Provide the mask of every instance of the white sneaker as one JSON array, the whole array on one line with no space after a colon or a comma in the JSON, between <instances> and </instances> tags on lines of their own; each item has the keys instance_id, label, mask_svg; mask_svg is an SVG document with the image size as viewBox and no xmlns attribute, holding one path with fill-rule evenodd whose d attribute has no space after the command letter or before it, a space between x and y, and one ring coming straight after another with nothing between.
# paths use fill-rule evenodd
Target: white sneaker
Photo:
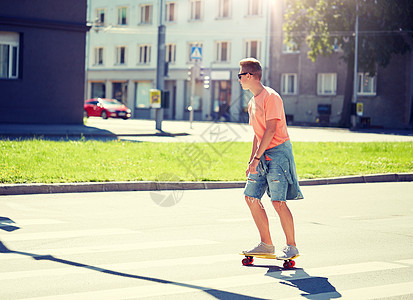
<instances>
[{"instance_id":1,"label":"white sneaker","mask_svg":"<svg viewBox=\"0 0 413 300\"><path fill-rule=\"evenodd\" d=\"M248 251L243 251L242 253L246 255L251 254L251 255L258 254L274 254L275 250L275 247L272 245L268 245L262 242L260 242L259 245L252 249Z\"/></svg>"},{"instance_id":2,"label":"white sneaker","mask_svg":"<svg viewBox=\"0 0 413 300\"><path fill-rule=\"evenodd\" d=\"M299 251L298 250L295 246L289 245L288 245L283 248L282 252L281 252L277 255L277 259L282 260L286 260L290 259L299 255Z\"/></svg>"}]
</instances>

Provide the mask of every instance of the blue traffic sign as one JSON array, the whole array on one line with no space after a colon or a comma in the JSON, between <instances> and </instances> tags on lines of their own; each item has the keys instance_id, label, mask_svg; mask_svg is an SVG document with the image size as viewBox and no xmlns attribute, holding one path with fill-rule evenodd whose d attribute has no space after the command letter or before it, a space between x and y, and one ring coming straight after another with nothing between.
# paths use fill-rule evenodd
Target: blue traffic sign
<instances>
[{"instance_id":1,"label":"blue traffic sign","mask_svg":"<svg viewBox=\"0 0 413 300\"><path fill-rule=\"evenodd\" d=\"M191 48L191 59L200 59L198 60L202 59L202 49L201 47L197 47L195 46Z\"/></svg>"}]
</instances>

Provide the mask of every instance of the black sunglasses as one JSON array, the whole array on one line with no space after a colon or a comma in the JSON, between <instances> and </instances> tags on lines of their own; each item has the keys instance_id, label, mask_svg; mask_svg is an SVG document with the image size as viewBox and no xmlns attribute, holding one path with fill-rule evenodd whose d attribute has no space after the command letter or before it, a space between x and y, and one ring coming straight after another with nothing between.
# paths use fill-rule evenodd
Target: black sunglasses
<instances>
[{"instance_id":1,"label":"black sunglasses","mask_svg":"<svg viewBox=\"0 0 413 300\"><path fill-rule=\"evenodd\" d=\"M238 75L238 79L241 80L241 76L244 75L248 74L253 75L253 74L249 72L244 72L246 73L239 73Z\"/></svg>"}]
</instances>

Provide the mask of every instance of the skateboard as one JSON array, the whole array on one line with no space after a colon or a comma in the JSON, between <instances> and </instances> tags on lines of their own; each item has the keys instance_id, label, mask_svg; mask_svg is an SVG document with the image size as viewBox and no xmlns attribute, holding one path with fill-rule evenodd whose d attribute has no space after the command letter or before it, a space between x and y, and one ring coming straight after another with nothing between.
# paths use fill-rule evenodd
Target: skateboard
<instances>
[{"instance_id":1,"label":"skateboard","mask_svg":"<svg viewBox=\"0 0 413 300\"><path fill-rule=\"evenodd\" d=\"M246 258L242 259L242 263L244 266L248 266L253 265L254 260L254 256L255 258L270 259L277 259L276 255L274 254L248 254L240 253L240 255L244 255L245 257ZM289 259L285 259L283 265L284 268L286 269L290 269L294 267L295 265L295 261L293 260L299 256L300 255L295 255L297 256L294 256Z\"/></svg>"}]
</instances>

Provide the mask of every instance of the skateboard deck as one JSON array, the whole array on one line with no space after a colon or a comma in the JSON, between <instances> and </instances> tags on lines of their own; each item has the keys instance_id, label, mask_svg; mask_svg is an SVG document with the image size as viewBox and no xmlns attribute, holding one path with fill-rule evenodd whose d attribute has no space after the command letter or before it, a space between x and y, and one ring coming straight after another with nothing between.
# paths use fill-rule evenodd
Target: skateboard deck
<instances>
[{"instance_id":1,"label":"skateboard deck","mask_svg":"<svg viewBox=\"0 0 413 300\"><path fill-rule=\"evenodd\" d=\"M274 254L247 254L241 253L239 254L244 256L246 257L242 260L242 264L245 266L248 266L253 265L254 260L254 256L255 258L268 259L277 259L277 256ZM294 267L295 265L295 261L293 260L299 256L300 255L297 255L292 257L289 259L284 259L283 267L286 269L290 269Z\"/></svg>"}]
</instances>

